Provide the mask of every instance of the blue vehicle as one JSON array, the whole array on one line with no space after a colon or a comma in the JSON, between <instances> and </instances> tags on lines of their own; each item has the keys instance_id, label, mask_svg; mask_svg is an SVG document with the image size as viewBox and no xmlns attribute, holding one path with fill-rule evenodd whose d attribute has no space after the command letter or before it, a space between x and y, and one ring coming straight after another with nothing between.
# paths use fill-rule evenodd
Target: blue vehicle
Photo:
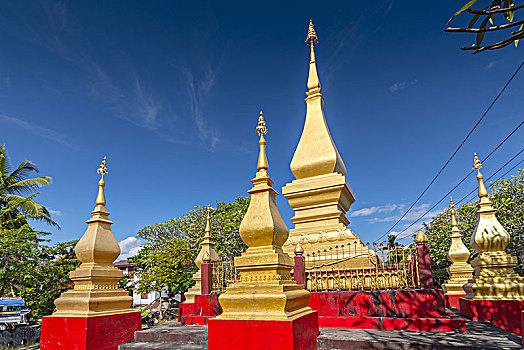
<instances>
[{"instance_id":1,"label":"blue vehicle","mask_svg":"<svg viewBox=\"0 0 524 350\"><path fill-rule=\"evenodd\" d=\"M25 306L24 300L20 298L0 298L0 345L17 346L15 345L33 344L39 337L39 327L29 326L26 315L31 311Z\"/></svg>"}]
</instances>

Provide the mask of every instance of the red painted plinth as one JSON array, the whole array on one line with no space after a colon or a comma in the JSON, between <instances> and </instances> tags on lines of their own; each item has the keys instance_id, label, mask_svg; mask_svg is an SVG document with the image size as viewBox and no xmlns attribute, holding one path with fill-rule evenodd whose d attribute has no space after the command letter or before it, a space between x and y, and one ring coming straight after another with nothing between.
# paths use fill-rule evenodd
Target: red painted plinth
<instances>
[{"instance_id":1,"label":"red painted plinth","mask_svg":"<svg viewBox=\"0 0 524 350\"><path fill-rule=\"evenodd\" d=\"M415 331L438 332L455 332L466 333L466 328L464 319L428 318L398 318L376 317L362 317L340 316L336 317L324 316L319 316L319 328L326 328L364 329L383 330L404 330Z\"/></svg>"},{"instance_id":2,"label":"red painted plinth","mask_svg":"<svg viewBox=\"0 0 524 350\"><path fill-rule=\"evenodd\" d=\"M252 320L222 320L213 318L208 320L208 350L273 350L317 350L317 338L319 334L317 313L314 312L291 321L274 321Z\"/></svg>"},{"instance_id":3,"label":"red painted plinth","mask_svg":"<svg viewBox=\"0 0 524 350\"><path fill-rule=\"evenodd\" d=\"M521 316L521 312L524 308L524 300L471 300L463 298L460 298L460 312L462 316L475 320L482 321L488 321L505 330L521 335L521 329L522 325Z\"/></svg>"},{"instance_id":4,"label":"red painted plinth","mask_svg":"<svg viewBox=\"0 0 524 350\"><path fill-rule=\"evenodd\" d=\"M194 314L198 315L207 316L216 316L222 314L222 309L219 303L218 299L218 295L196 295L195 298L195 307Z\"/></svg>"},{"instance_id":5,"label":"red painted plinth","mask_svg":"<svg viewBox=\"0 0 524 350\"><path fill-rule=\"evenodd\" d=\"M455 309L460 309L460 304L459 299L467 294L465 293L463 294L454 294L452 295L444 294L446 307L457 308Z\"/></svg>"},{"instance_id":6,"label":"red painted plinth","mask_svg":"<svg viewBox=\"0 0 524 350\"><path fill-rule=\"evenodd\" d=\"M419 290L353 291L312 292L308 305L314 310L318 311L319 316L339 316L372 317L415 318L424 318L443 317L445 314L443 290L437 289L417 289Z\"/></svg>"},{"instance_id":7,"label":"red painted plinth","mask_svg":"<svg viewBox=\"0 0 524 350\"><path fill-rule=\"evenodd\" d=\"M194 315L195 315L195 303L183 303L179 305L178 320L178 322L181 322L183 316Z\"/></svg>"},{"instance_id":8,"label":"red painted plinth","mask_svg":"<svg viewBox=\"0 0 524 350\"><path fill-rule=\"evenodd\" d=\"M43 317L41 329L41 333L40 350L56 350L60 349L75 350L117 350L119 345L132 341L136 330L141 330L141 315L139 311L104 316L84 317L71 317L49 316Z\"/></svg>"}]
</instances>

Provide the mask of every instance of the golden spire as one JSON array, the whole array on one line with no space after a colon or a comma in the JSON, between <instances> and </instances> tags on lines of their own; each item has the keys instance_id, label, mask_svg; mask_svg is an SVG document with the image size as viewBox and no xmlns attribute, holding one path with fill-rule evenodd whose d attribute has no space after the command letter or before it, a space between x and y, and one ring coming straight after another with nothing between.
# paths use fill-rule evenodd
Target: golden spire
<instances>
[{"instance_id":1,"label":"golden spire","mask_svg":"<svg viewBox=\"0 0 524 350\"><path fill-rule=\"evenodd\" d=\"M478 197L482 199L483 197L487 197L488 193L484 184L483 180L483 176L480 170L482 168L482 164L479 159L476 153L474 153L474 163L473 167L474 171L476 168L477 172L477 179L479 183Z\"/></svg>"},{"instance_id":2,"label":"golden spire","mask_svg":"<svg viewBox=\"0 0 524 350\"><path fill-rule=\"evenodd\" d=\"M455 205L453 201L452 197L450 197L450 201L451 217L451 222L452 228L458 227L457 226L457 224L455 216Z\"/></svg>"},{"instance_id":3,"label":"golden spire","mask_svg":"<svg viewBox=\"0 0 524 350\"><path fill-rule=\"evenodd\" d=\"M90 316L110 314L121 312L130 312L132 300L128 293L118 287L118 282L122 277L122 272L112 265L120 254L120 248L111 230L112 221L108 219L109 213L105 207L104 184L103 176L108 173L105 156L97 172L101 175L95 209L91 212L92 216L87 222L88 226L84 234L75 246L75 254L82 264L75 270L70 272L71 279L74 283L74 289L63 293L59 299L55 300L56 309L55 316Z\"/></svg>"},{"instance_id":4,"label":"golden spire","mask_svg":"<svg viewBox=\"0 0 524 350\"><path fill-rule=\"evenodd\" d=\"M310 20L307 37L305 42L310 46L310 67L308 81L307 85L309 90L306 94L309 96L316 93L320 93L320 84L317 71L315 54L314 47L318 42L318 39L312 20Z\"/></svg>"},{"instance_id":5,"label":"golden spire","mask_svg":"<svg viewBox=\"0 0 524 350\"><path fill-rule=\"evenodd\" d=\"M96 205L99 206L97 205L105 206L106 204L105 196L104 191L105 182L104 181L103 176L108 173L106 163L106 158L105 156L102 162L97 170L97 173L101 175L101 178L99 182L99 189L96 201Z\"/></svg>"},{"instance_id":6,"label":"golden spire","mask_svg":"<svg viewBox=\"0 0 524 350\"><path fill-rule=\"evenodd\" d=\"M260 111L259 119L258 120L258 124L256 128L256 133L260 136L259 145L260 151L259 149L259 154L257 170L259 171L266 171L267 173L268 167L268 162L266 152L266 142L264 136L268 131L263 115L262 111Z\"/></svg>"}]
</instances>

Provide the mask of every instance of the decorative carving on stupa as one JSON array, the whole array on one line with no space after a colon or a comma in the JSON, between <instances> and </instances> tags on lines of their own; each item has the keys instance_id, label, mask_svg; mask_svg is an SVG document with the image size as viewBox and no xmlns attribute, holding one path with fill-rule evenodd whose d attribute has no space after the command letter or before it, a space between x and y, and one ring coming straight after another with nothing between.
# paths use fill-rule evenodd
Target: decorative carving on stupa
<instances>
[{"instance_id":1,"label":"decorative carving on stupa","mask_svg":"<svg viewBox=\"0 0 524 350\"><path fill-rule=\"evenodd\" d=\"M276 205L275 198L278 193L272 188L273 182L268 175L268 164L266 152L266 142L264 136L268 130L261 111L256 131L259 136L259 153L256 177L252 180L253 188L247 192L251 195L250 203L239 230L242 239L248 248L241 256L235 258L235 266L240 274L240 280L228 286L225 293L220 295L219 300L223 313L216 319L235 320L293 320L313 312L308 305L310 294L302 285L298 285L290 275L295 263L290 256L282 251L282 246L288 237L289 233Z\"/></svg>"},{"instance_id":2,"label":"decorative carving on stupa","mask_svg":"<svg viewBox=\"0 0 524 350\"><path fill-rule=\"evenodd\" d=\"M104 190L105 184L104 177L107 173L106 159L105 157L97 171L101 178L98 184L99 188L95 208L91 213L92 217L87 221L88 227L86 231L75 247L75 254L82 264L75 270L70 272L70 277L74 284L74 289L65 292L55 301L56 309L52 316L92 316L107 315L135 311L131 308L132 298L127 292L118 287L118 282L123 276L123 272L112 265L120 254L120 248L109 226L114 223L108 219L109 213L106 208L106 202Z\"/></svg>"},{"instance_id":3,"label":"decorative carving on stupa","mask_svg":"<svg viewBox=\"0 0 524 350\"><path fill-rule=\"evenodd\" d=\"M462 240L462 235L459 230L455 216L455 205L451 197L450 201L451 217L451 245L448 254L448 258L452 263L448 270L449 277L448 281L444 284L442 286L444 290L445 294L454 295L452 294L461 295L465 293L463 287L473 275L473 269L467 261L470 255L469 251Z\"/></svg>"},{"instance_id":4,"label":"decorative carving on stupa","mask_svg":"<svg viewBox=\"0 0 524 350\"><path fill-rule=\"evenodd\" d=\"M194 297L201 294L201 266L203 261L210 262L215 262L219 260L219 258L214 248L215 243L211 240L210 215L210 211L211 209L208 205L207 212L205 232L203 240L200 244L201 245L201 249L194 262L198 269L192 277L195 282L195 285L187 291L184 295L186 299L185 299L184 303L194 303Z\"/></svg>"},{"instance_id":5,"label":"decorative carving on stupa","mask_svg":"<svg viewBox=\"0 0 524 350\"><path fill-rule=\"evenodd\" d=\"M480 200L478 206L476 227L471 239L471 246L479 254L471 262L474 272L474 277L463 287L467 294L464 298L472 300L524 300L524 278L515 273L513 269L517 262L517 258L507 254L504 250L510 241L510 236L497 219L486 189L481 171L482 165L475 152L473 169L477 169L477 179L479 183L478 196Z\"/></svg>"},{"instance_id":6,"label":"decorative carving on stupa","mask_svg":"<svg viewBox=\"0 0 524 350\"><path fill-rule=\"evenodd\" d=\"M343 161L331 136L324 114L324 108L325 104L317 71L317 64L315 56L315 46L319 41L312 21L310 21L306 42L310 48L309 74L307 84L308 89L305 100L307 109L303 131L291 162L290 167L296 179L286 185L282 191L294 211L294 216L291 220L295 226L290 232L290 237L283 247L285 252L292 255L295 246L300 242L306 254L327 249L336 245L352 246L354 242L360 242L359 238L346 226L350 223L345 215L356 198L347 180L347 171Z\"/></svg>"}]
</instances>

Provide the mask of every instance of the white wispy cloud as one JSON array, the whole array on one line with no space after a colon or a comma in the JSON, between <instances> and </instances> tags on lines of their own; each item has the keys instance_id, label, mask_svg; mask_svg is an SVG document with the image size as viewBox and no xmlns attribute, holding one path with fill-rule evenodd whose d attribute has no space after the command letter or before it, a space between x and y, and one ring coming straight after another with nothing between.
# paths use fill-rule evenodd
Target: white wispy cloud
<instances>
[{"instance_id":1,"label":"white wispy cloud","mask_svg":"<svg viewBox=\"0 0 524 350\"><path fill-rule=\"evenodd\" d=\"M74 148L75 147L69 138L65 135L48 128L43 127L26 121L21 119L10 116L0 113L0 122L8 123L19 127L27 131L39 136L43 138L49 139L69 147Z\"/></svg>"},{"instance_id":2,"label":"white wispy cloud","mask_svg":"<svg viewBox=\"0 0 524 350\"><path fill-rule=\"evenodd\" d=\"M403 217L401 221L412 221L416 220L422 216L422 219L432 217L439 213L441 209L431 211L426 213L431 204L429 203L423 203L425 204L416 205ZM403 214L403 210L399 210L395 215L391 215L386 217L376 217L369 219L369 223L386 222L391 222L395 221L400 220Z\"/></svg>"},{"instance_id":3,"label":"white wispy cloud","mask_svg":"<svg viewBox=\"0 0 524 350\"><path fill-rule=\"evenodd\" d=\"M199 81L196 80L193 73L187 68L184 69L184 75L186 79L188 95L189 95L190 106L189 107L191 115L197 127L199 138L204 141L208 141L212 150L220 140L220 135L217 129L211 128L204 117L204 108L206 97L215 84L216 78L221 66L219 62L215 68L208 67L205 72L204 77Z\"/></svg>"},{"instance_id":4,"label":"white wispy cloud","mask_svg":"<svg viewBox=\"0 0 524 350\"><path fill-rule=\"evenodd\" d=\"M494 67L498 62L499 61L491 61L489 64L482 68L485 70L488 70Z\"/></svg>"},{"instance_id":5,"label":"white wispy cloud","mask_svg":"<svg viewBox=\"0 0 524 350\"><path fill-rule=\"evenodd\" d=\"M143 242L139 239L133 236L131 236L124 239L119 242L121 253L117 260L123 260L133 256L137 254L142 248L142 244Z\"/></svg>"},{"instance_id":6,"label":"white wispy cloud","mask_svg":"<svg viewBox=\"0 0 524 350\"><path fill-rule=\"evenodd\" d=\"M404 205L396 204L387 204L383 206L375 206L364 208L354 211L350 212L350 217L368 216L372 215L376 213L387 213L404 207Z\"/></svg>"},{"instance_id":7,"label":"white wispy cloud","mask_svg":"<svg viewBox=\"0 0 524 350\"><path fill-rule=\"evenodd\" d=\"M57 216L62 217L63 215L63 213L61 211L57 210L50 209L48 208L49 213L55 216Z\"/></svg>"},{"instance_id":8,"label":"white wispy cloud","mask_svg":"<svg viewBox=\"0 0 524 350\"><path fill-rule=\"evenodd\" d=\"M418 83L418 79L414 79L410 81L398 81L389 87L389 91L392 93L403 90L407 87L410 86L415 85Z\"/></svg>"}]
</instances>

